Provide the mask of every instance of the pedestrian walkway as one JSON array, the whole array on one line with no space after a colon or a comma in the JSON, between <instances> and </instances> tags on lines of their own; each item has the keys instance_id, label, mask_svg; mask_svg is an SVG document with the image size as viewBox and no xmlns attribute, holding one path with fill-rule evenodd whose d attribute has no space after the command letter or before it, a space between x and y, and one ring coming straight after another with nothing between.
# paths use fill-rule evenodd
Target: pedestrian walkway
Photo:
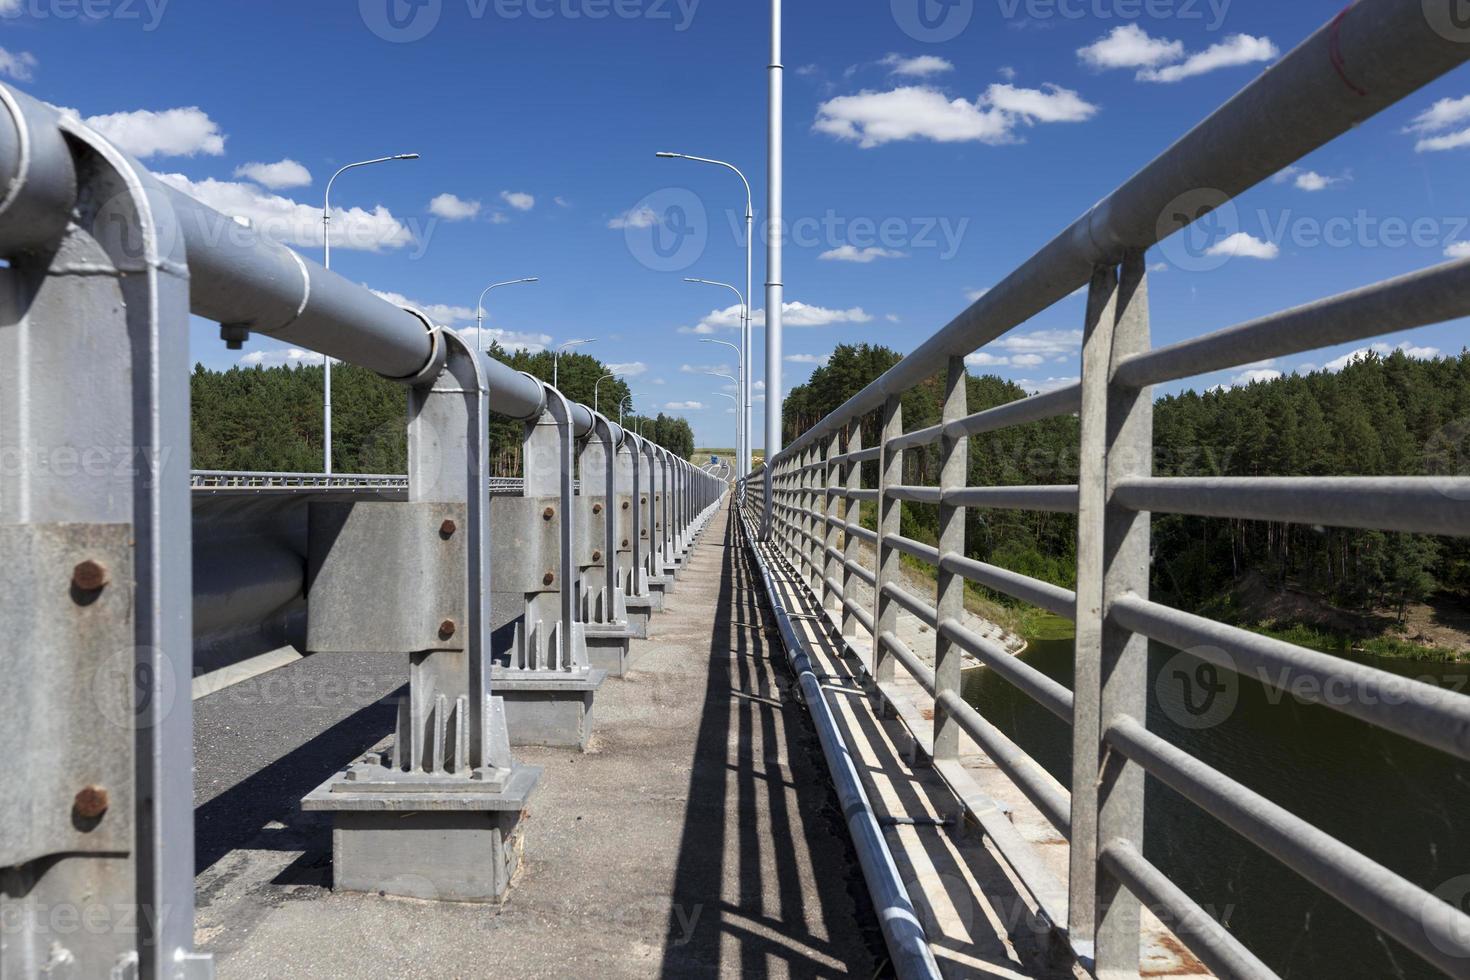
<instances>
[{"instance_id":1,"label":"pedestrian walkway","mask_svg":"<svg viewBox=\"0 0 1470 980\"><path fill-rule=\"evenodd\" d=\"M597 731L587 753L528 747L516 749L520 760L546 768L526 825L523 868L507 903L499 907L435 903L330 892L330 831L325 819L299 810L298 798L328 774L389 734L393 713L385 703L407 679L396 658L314 656L197 703L198 943L217 957L220 978L458 977L841 976L872 977L886 973L886 953L806 712L794 699L785 656L726 511L711 521L646 641L634 641L632 672L603 686L595 705Z\"/></svg>"}]
</instances>

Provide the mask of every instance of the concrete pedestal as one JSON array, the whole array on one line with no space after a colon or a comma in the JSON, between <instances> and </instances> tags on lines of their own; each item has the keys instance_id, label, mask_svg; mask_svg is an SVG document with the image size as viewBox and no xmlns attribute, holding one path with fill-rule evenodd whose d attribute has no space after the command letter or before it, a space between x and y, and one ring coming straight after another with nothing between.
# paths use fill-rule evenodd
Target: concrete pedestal
<instances>
[{"instance_id":1,"label":"concrete pedestal","mask_svg":"<svg viewBox=\"0 0 1470 980\"><path fill-rule=\"evenodd\" d=\"M498 791L479 791L470 776L437 775L418 779L416 791L359 790L362 780L351 778L367 770L391 771L369 760L338 773L302 800L302 810L333 813L333 888L340 891L384 894L427 900L482 903L503 902L522 858L525 806L541 775L540 767L519 765L491 781Z\"/></svg>"},{"instance_id":2,"label":"concrete pedestal","mask_svg":"<svg viewBox=\"0 0 1470 980\"><path fill-rule=\"evenodd\" d=\"M592 708L595 694L605 680L607 672L602 669L592 669L581 675L564 675L552 672L513 671L497 667L492 672L491 687L497 697L503 698L511 746L535 745L585 750L593 728Z\"/></svg>"},{"instance_id":3,"label":"concrete pedestal","mask_svg":"<svg viewBox=\"0 0 1470 980\"><path fill-rule=\"evenodd\" d=\"M606 628L588 623L585 628L585 644L592 668L604 670L609 676L623 677L628 668L631 640L634 635L630 626L624 622L615 628Z\"/></svg>"}]
</instances>

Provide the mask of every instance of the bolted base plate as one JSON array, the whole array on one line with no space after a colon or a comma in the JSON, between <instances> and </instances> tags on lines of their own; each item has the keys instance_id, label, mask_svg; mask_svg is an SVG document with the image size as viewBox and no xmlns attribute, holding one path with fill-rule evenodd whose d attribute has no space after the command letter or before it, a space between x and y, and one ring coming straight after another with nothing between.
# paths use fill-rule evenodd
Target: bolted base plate
<instances>
[{"instance_id":1,"label":"bolted base plate","mask_svg":"<svg viewBox=\"0 0 1470 980\"><path fill-rule=\"evenodd\" d=\"M628 628L630 636L635 639L649 639L649 626L652 615L655 610L652 598L648 596L629 596L626 601L626 609Z\"/></svg>"}]
</instances>

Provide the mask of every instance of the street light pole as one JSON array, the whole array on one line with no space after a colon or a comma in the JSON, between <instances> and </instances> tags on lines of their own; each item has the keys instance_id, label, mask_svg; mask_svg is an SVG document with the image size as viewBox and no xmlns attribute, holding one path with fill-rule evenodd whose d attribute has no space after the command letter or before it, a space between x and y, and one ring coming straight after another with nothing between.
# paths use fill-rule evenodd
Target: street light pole
<instances>
[{"instance_id":1,"label":"street light pole","mask_svg":"<svg viewBox=\"0 0 1470 980\"><path fill-rule=\"evenodd\" d=\"M476 344L483 344L483 333L484 303L486 295L492 290L505 286L539 282L539 277L529 277L519 279L495 283L488 286L483 290L477 302L476 333Z\"/></svg>"},{"instance_id":2,"label":"street light pole","mask_svg":"<svg viewBox=\"0 0 1470 980\"><path fill-rule=\"evenodd\" d=\"M735 400L737 405L737 417L736 421L737 443L737 454L742 444L740 415L739 410L739 399L723 391L714 393L730 397ZM705 374L734 382L736 380L728 375L718 372L707 372ZM737 383L737 391L740 389Z\"/></svg>"},{"instance_id":3,"label":"street light pole","mask_svg":"<svg viewBox=\"0 0 1470 980\"><path fill-rule=\"evenodd\" d=\"M766 471L761 539L770 541L773 524L773 480L772 462L781 450L782 398L782 336L784 292L783 256L784 232L783 221L784 199L784 67L782 63L782 0L771 0L771 55L768 64L769 81L766 324L766 370L765 445Z\"/></svg>"},{"instance_id":4,"label":"street light pole","mask_svg":"<svg viewBox=\"0 0 1470 980\"><path fill-rule=\"evenodd\" d=\"M749 446L749 420L743 406L748 397L746 386L749 382L750 373L749 362L749 337L748 330L742 340L744 346L738 347L728 342L704 338L703 342L720 344L735 350L739 363L737 390L742 402L739 424L737 426L737 439L741 441L736 448L737 465L749 458L747 451ZM686 282L722 287L729 289L735 293L740 301L742 312L742 323L747 323L749 319L749 307L748 298L735 287L729 284L698 278L685 278Z\"/></svg>"},{"instance_id":5,"label":"street light pole","mask_svg":"<svg viewBox=\"0 0 1470 980\"><path fill-rule=\"evenodd\" d=\"M598 390L602 382L610 378L617 377L616 373L609 373L604 375L595 382L594 387L594 413L598 411Z\"/></svg>"},{"instance_id":6,"label":"street light pole","mask_svg":"<svg viewBox=\"0 0 1470 980\"><path fill-rule=\"evenodd\" d=\"M558 346L553 353L554 355L553 378L553 388L559 390L559 359L562 353L573 347L589 344L596 342L595 339L584 339L568 341Z\"/></svg>"},{"instance_id":7,"label":"street light pole","mask_svg":"<svg viewBox=\"0 0 1470 980\"><path fill-rule=\"evenodd\" d=\"M753 200L749 181L739 168L728 162L678 153L660 152L655 156L666 159L681 159L723 167L736 173L740 178L745 189L747 202L746 217L746 283L744 308L742 320L742 345L747 352L751 350L752 334L750 300L753 289ZM752 406L752 372L748 363L741 395L743 403L743 419L742 430L748 435L744 458L737 461L742 473L749 474L751 466L751 450L749 435L751 428Z\"/></svg>"},{"instance_id":8,"label":"street light pole","mask_svg":"<svg viewBox=\"0 0 1470 980\"><path fill-rule=\"evenodd\" d=\"M404 160L419 160L419 153L409 153L371 159L350 164L341 168L330 178L325 191L323 215L324 242L323 263L324 269L330 269L331 256L330 233L331 207L330 203L331 189L337 178L349 170L376 164ZM331 375L332 359L324 354L324 474L332 475L332 394Z\"/></svg>"}]
</instances>

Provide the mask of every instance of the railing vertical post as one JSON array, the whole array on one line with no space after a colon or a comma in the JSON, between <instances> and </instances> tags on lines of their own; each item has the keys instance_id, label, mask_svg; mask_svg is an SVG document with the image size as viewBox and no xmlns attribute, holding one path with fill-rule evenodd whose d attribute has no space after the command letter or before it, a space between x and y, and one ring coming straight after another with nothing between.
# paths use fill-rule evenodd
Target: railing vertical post
<instances>
[{"instance_id":1,"label":"railing vertical post","mask_svg":"<svg viewBox=\"0 0 1470 980\"><path fill-rule=\"evenodd\" d=\"M883 411L882 433L880 439L880 477L877 506L877 550L875 596L874 633L872 640L872 675L878 684L888 684L894 679L894 662L884 651L883 634L896 629L898 610L892 599L884 595L884 587L891 582L897 582L900 572L900 552L884 543L885 536L901 534L902 501L888 496L887 487L902 484L904 454L902 449L892 447L889 443L903 434L902 396L894 394L887 397Z\"/></svg>"},{"instance_id":2,"label":"railing vertical post","mask_svg":"<svg viewBox=\"0 0 1470 980\"><path fill-rule=\"evenodd\" d=\"M820 491L824 482L821 474L822 450L820 444L814 444L805 452L806 466L804 473L806 489L805 503L807 535L803 542L808 561L808 571L807 578L814 596L820 597L822 572L824 565L821 554L822 544L826 536L822 533L823 522L819 514L825 512Z\"/></svg>"},{"instance_id":3,"label":"railing vertical post","mask_svg":"<svg viewBox=\"0 0 1470 980\"><path fill-rule=\"evenodd\" d=\"M961 692L963 650L939 630L936 637L936 697L933 757L938 761L958 758L960 728L958 723L939 702L944 691ZM941 440L942 465L939 483L946 490L964 486L967 482L968 464L968 440L963 436L953 436L947 430ZM960 421L968 414L968 376L963 357L950 357L942 417L945 423ZM966 584L962 576L941 567L938 571L937 614L940 624L949 619L963 622ZM942 557L950 554L964 556L966 543L965 507L942 503L939 507L939 552Z\"/></svg>"},{"instance_id":4,"label":"railing vertical post","mask_svg":"<svg viewBox=\"0 0 1470 980\"><path fill-rule=\"evenodd\" d=\"M855 420L847 427L844 450L848 457L845 462L843 483L848 493L847 498L837 498L842 505L839 512L844 524L861 524L861 504L853 494L861 488L862 464L851 457L862 449L862 429L861 420ZM844 602L855 594L857 576L846 563L851 562L858 563L861 559L861 539L845 526L842 530L844 544L843 551L842 578L843 590L841 598ZM846 636L855 636L860 623L857 617L844 603L842 608L842 633Z\"/></svg>"},{"instance_id":5,"label":"railing vertical post","mask_svg":"<svg viewBox=\"0 0 1470 980\"><path fill-rule=\"evenodd\" d=\"M841 594L829 583L840 580L842 566L838 550L841 539L839 523L842 513L841 498L830 492L842 486L841 463L835 459L843 452L843 433L839 430L830 439L827 446L826 464L822 471L823 476L821 501L822 511L825 515L825 533L822 538L824 543L825 569L822 585L823 605L826 610L841 615Z\"/></svg>"},{"instance_id":6,"label":"railing vertical post","mask_svg":"<svg viewBox=\"0 0 1470 980\"><path fill-rule=\"evenodd\" d=\"M1096 976L1136 976L1139 968L1140 901L1096 862L1102 844L1120 839L1143 849L1144 771L1117 753L1106 752L1104 733L1115 718L1126 715L1142 721L1147 711L1148 639L1111 623L1107 605L1120 594L1149 595L1150 515L1109 503L1113 486L1123 479L1152 475L1152 407L1147 390L1126 389L1111 383L1112 373L1121 359L1149 348L1149 323L1145 255L1135 251L1124 258L1121 280L1113 267L1097 268L1090 289L1082 358L1082 382L1074 753L1069 917L1074 942L1095 941Z\"/></svg>"}]
</instances>

